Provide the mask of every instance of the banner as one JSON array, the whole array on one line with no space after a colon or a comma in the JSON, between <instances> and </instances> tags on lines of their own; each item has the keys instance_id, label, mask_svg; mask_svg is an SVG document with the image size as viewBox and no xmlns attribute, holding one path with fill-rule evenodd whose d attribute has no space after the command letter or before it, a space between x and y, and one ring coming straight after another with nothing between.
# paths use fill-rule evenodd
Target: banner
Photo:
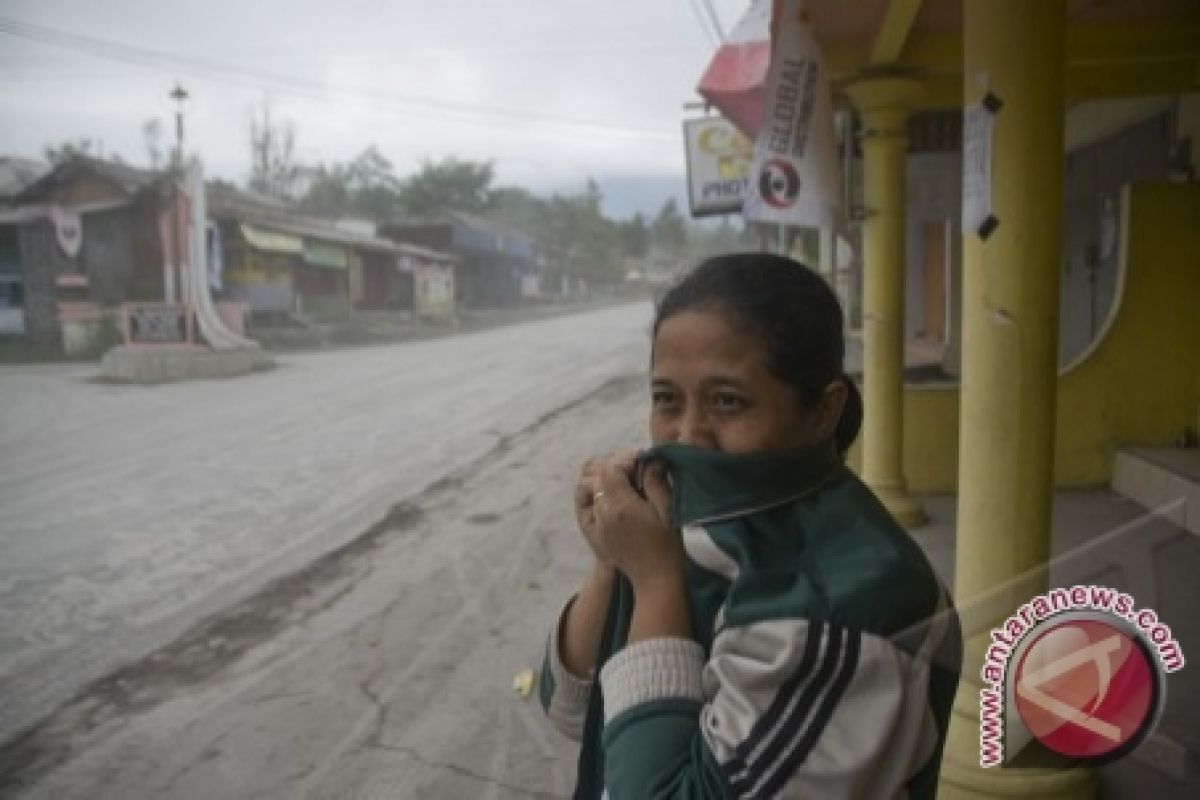
<instances>
[{"instance_id":1,"label":"banner","mask_svg":"<svg viewBox=\"0 0 1200 800\"><path fill-rule=\"evenodd\" d=\"M747 222L840 229L844 228L841 192L840 167L835 140L833 109L828 75L802 0L779 0L773 27L772 51L765 89L763 122L757 137L744 210Z\"/></svg>"},{"instance_id":2,"label":"banner","mask_svg":"<svg viewBox=\"0 0 1200 800\"><path fill-rule=\"evenodd\" d=\"M691 217L737 212L742 209L753 152L753 144L724 117L712 116L683 121L686 152Z\"/></svg>"},{"instance_id":3,"label":"banner","mask_svg":"<svg viewBox=\"0 0 1200 800\"><path fill-rule=\"evenodd\" d=\"M55 227L56 239L61 251L70 258L75 258L79 255L82 245L82 220L78 211L57 206L51 209L50 215Z\"/></svg>"},{"instance_id":4,"label":"banner","mask_svg":"<svg viewBox=\"0 0 1200 800\"><path fill-rule=\"evenodd\" d=\"M700 79L697 90L702 97L751 139L757 135L763 120L763 85L767 74L771 51L770 28L772 0L752 0L747 12L722 43Z\"/></svg>"}]
</instances>

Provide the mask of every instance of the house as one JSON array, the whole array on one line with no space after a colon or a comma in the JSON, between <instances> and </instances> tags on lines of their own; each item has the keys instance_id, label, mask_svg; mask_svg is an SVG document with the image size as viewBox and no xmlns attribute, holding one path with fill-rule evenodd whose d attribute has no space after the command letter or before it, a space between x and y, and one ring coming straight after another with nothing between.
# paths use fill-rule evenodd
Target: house
<instances>
[{"instance_id":1,"label":"house","mask_svg":"<svg viewBox=\"0 0 1200 800\"><path fill-rule=\"evenodd\" d=\"M380 234L396 242L412 244L454 254L458 258L455 299L460 308L481 308L516 305L538 286L540 273L537 242L524 233L464 212L448 211L440 219L429 221L398 220L379 226Z\"/></svg>"},{"instance_id":2,"label":"house","mask_svg":"<svg viewBox=\"0 0 1200 800\"><path fill-rule=\"evenodd\" d=\"M20 304L20 332L32 343L53 348L77 349L79 329L98 326L110 309L128 300L163 298L163 253L159 235L160 214L169 197L171 183L164 175L115 162L80 156L63 162L10 197L10 207L0 210L0 269L5 275L6 305Z\"/></svg>"}]
</instances>

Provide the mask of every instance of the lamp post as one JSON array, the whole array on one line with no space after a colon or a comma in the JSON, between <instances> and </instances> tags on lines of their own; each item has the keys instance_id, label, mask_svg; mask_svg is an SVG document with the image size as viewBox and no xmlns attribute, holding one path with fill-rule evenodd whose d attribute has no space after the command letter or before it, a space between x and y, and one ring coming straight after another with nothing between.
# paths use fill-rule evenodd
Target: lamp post
<instances>
[{"instance_id":1,"label":"lamp post","mask_svg":"<svg viewBox=\"0 0 1200 800\"><path fill-rule=\"evenodd\" d=\"M182 245L183 233L181 215L182 192L179 185L183 179L183 158L184 112L189 94L178 82L169 95L175 105L176 127L176 143L172 171L172 200L171 204L172 222L172 242L171 253L172 263L170 267L171 284L168 288L168 302L183 302L187 296L184 287L183 257L184 249Z\"/></svg>"}]
</instances>

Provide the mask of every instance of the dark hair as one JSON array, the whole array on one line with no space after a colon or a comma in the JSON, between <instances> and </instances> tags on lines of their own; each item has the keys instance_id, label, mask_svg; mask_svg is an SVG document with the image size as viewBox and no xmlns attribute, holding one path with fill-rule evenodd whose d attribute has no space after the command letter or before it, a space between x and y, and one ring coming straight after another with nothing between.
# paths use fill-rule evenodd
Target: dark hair
<instances>
[{"instance_id":1,"label":"dark hair","mask_svg":"<svg viewBox=\"0 0 1200 800\"><path fill-rule=\"evenodd\" d=\"M726 312L732 322L759 336L767 346L768 368L775 376L794 387L805 406L816 405L827 385L841 378L847 385L848 397L833 438L839 451L844 453L855 440L862 421L862 401L854 381L844 374L844 319L840 303L824 279L803 265L785 257L763 253L738 253L712 257L702 262L664 295L657 305L651 336L656 336L663 321L682 311L712 309Z\"/></svg>"}]
</instances>

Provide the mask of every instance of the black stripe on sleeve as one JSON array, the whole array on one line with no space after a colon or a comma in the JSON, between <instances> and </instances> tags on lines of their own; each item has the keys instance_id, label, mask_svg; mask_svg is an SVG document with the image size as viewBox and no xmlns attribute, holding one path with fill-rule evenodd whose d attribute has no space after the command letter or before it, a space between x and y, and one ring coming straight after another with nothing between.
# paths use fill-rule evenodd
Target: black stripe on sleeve
<instances>
[{"instance_id":1,"label":"black stripe on sleeve","mask_svg":"<svg viewBox=\"0 0 1200 800\"><path fill-rule=\"evenodd\" d=\"M819 670L800 695L798 701L775 735L768 741L766 746L748 767L743 774L731 781L731 787L739 794L749 793L771 769L783 752L801 733L806 720L815 709L816 704L823 691L829 684L841 659L844 629L840 626L830 624L828 642Z\"/></svg>"},{"instance_id":2,"label":"black stripe on sleeve","mask_svg":"<svg viewBox=\"0 0 1200 800\"><path fill-rule=\"evenodd\" d=\"M787 709L796 692L815 667L823 635L824 624L821 619L809 621L808 633L801 659L794 674L781 686L774 700L763 715L754 725L744 741L738 745L733 756L724 766L727 775L732 779L746 770L746 762L759 742L766 738Z\"/></svg>"},{"instance_id":3,"label":"black stripe on sleeve","mask_svg":"<svg viewBox=\"0 0 1200 800\"><path fill-rule=\"evenodd\" d=\"M845 655L835 680L823 699L815 717L772 776L757 793L757 797L768 798L775 797L802 765L818 741L855 673L859 658L862 634L856 630L849 630L846 644Z\"/></svg>"}]
</instances>

